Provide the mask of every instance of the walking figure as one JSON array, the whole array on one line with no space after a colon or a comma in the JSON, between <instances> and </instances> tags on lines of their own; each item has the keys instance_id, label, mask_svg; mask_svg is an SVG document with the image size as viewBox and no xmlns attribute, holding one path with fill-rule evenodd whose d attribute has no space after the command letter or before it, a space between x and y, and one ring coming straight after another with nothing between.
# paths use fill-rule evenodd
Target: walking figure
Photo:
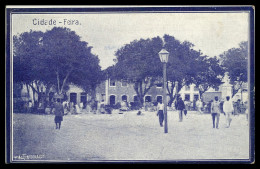
<instances>
[{"instance_id":1,"label":"walking figure","mask_svg":"<svg viewBox=\"0 0 260 169\"><path fill-rule=\"evenodd\" d=\"M164 111L164 105L161 100L160 102L159 100L158 106L157 104L157 108L158 112L157 110L157 116L159 116L159 123L161 127L163 127L164 113L163 115Z\"/></svg>"},{"instance_id":2,"label":"walking figure","mask_svg":"<svg viewBox=\"0 0 260 169\"><path fill-rule=\"evenodd\" d=\"M58 98L57 100L57 104L56 102L54 106L55 110L54 112L55 114L55 118L54 120L56 125L56 129L60 129L61 125L61 121L63 121L64 111L64 109L61 103L61 99Z\"/></svg>"},{"instance_id":3,"label":"walking figure","mask_svg":"<svg viewBox=\"0 0 260 169\"><path fill-rule=\"evenodd\" d=\"M230 96L228 96L227 95L226 100L223 105L223 110L225 114L226 118L226 128L229 128L232 120L231 117L232 113L234 110L232 101L230 100Z\"/></svg>"},{"instance_id":4,"label":"walking figure","mask_svg":"<svg viewBox=\"0 0 260 169\"><path fill-rule=\"evenodd\" d=\"M218 130L219 119L221 110L220 112L220 103L217 96L216 96L214 101L212 102L211 107L211 112L213 123L213 128L215 128L215 118L216 120L216 127Z\"/></svg>"},{"instance_id":5,"label":"walking figure","mask_svg":"<svg viewBox=\"0 0 260 169\"><path fill-rule=\"evenodd\" d=\"M203 114L202 110L203 104L201 100L199 98L196 103L197 108L200 114Z\"/></svg>"},{"instance_id":6,"label":"walking figure","mask_svg":"<svg viewBox=\"0 0 260 169\"><path fill-rule=\"evenodd\" d=\"M182 122L183 118L183 113L182 115L184 108L185 110L185 105L182 99L178 93L177 98L177 100L175 102L175 107L179 115L179 122Z\"/></svg>"},{"instance_id":7,"label":"walking figure","mask_svg":"<svg viewBox=\"0 0 260 169\"><path fill-rule=\"evenodd\" d=\"M32 102L33 101L29 100L27 113L32 113L32 108L33 110L32 106L33 108Z\"/></svg>"}]
</instances>

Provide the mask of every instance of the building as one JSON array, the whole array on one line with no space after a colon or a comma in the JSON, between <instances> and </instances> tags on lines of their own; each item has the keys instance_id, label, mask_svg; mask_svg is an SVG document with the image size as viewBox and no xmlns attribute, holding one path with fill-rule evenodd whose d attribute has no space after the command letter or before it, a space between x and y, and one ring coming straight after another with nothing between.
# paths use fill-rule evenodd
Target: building
<instances>
[{"instance_id":1,"label":"building","mask_svg":"<svg viewBox=\"0 0 260 169\"><path fill-rule=\"evenodd\" d=\"M200 99L199 98L199 94L200 96L198 88L195 88L197 87L193 84L192 84L188 86L187 85L183 87L182 88L179 92L179 93L184 101L185 100L191 101Z\"/></svg>"},{"instance_id":2,"label":"building","mask_svg":"<svg viewBox=\"0 0 260 169\"><path fill-rule=\"evenodd\" d=\"M138 98L134 89L134 88L133 84L127 82L127 80L116 81L116 80L109 79L104 82L105 84L105 89L102 94L101 92L102 98L103 99L104 97L105 104L112 104L112 105L122 101L133 102L138 101ZM163 99L163 90L162 86L158 84L158 85L152 87L144 97L144 101L149 102L156 102Z\"/></svg>"},{"instance_id":3,"label":"building","mask_svg":"<svg viewBox=\"0 0 260 169\"><path fill-rule=\"evenodd\" d=\"M128 82L127 80L117 80L107 79L97 86L96 91L96 100L102 102L106 105L114 105L119 102L125 101L130 102L134 102L138 100L133 84ZM229 80L226 75L223 79L223 84L217 89L211 88L202 95L203 102L207 102L214 99L215 96L218 96L220 100L225 100L226 96L232 96L232 85L230 85ZM86 103L91 100L91 96L82 89L70 83L69 88L70 89L66 92L66 96L69 102L73 102L78 104L82 103ZM183 100L187 100L191 101L196 100L201 97L198 88L193 84L190 85L183 87L179 92ZM153 86L144 97L144 101L149 102L157 102L163 99L163 89L161 84L156 84L158 85ZM241 95L241 91L237 92L232 99L235 101L239 99L243 101L248 99L247 84L243 85L242 97ZM55 91L54 89L51 89L48 96L50 101L53 98ZM23 86L21 96L27 96L26 91L27 91L25 86ZM30 88L30 100L32 100L32 91ZM167 100L169 101L169 96L167 96ZM42 90L45 92L45 89Z\"/></svg>"}]
</instances>

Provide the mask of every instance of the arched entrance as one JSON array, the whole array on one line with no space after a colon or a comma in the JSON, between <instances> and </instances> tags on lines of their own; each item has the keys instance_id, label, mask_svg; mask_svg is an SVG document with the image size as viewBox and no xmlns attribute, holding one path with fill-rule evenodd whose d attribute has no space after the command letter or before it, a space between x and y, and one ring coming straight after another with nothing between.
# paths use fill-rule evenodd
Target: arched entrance
<instances>
[{"instance_id":1,"label":"arched entrance","mask_svg":"<svg viewBox=\"0 0 260 169\"><path fill-rule=\"evenodd\" d=\"M126 101L127 103L127 96L125 95L122 96L122 101Z\"/></svg>"},{"instance_id":2,"label":"arched entrance","mask_svg":"<svg viewBox=\"0 0 260 169\"><path fill-rule=\"evenodd\" d=\"M157 96L156 100L157 98L157 102L162 102L163 100L162 101L162 96Z\"/></svg>"},{"instance_id":3,"label":"arched entrance","mask_svg":"<svg viewBox=\"0 0 260 169\"><path fill-rule=\"evenodd\" d=\"M70 93L70 102L77 103L77 93Z\"/></svg>"},{"instance_id":4,"label":"arched entrance","mask_svg":"<svg viewBox=\"0 0 260 169\"><path fill-rule=\"evenodd\" d=\"M110 105L115 105L115 95L110 95Z\"/></svg>"},{"instance_id":5,"label":"arched entrance","mask_svg":"<svg viewBox=\"0 0 260 169\"><path fill-rule=\"evenodd\" d=\"M145 96L145 102L151 102L151 96Z\"/></svg>"}]
</instances>

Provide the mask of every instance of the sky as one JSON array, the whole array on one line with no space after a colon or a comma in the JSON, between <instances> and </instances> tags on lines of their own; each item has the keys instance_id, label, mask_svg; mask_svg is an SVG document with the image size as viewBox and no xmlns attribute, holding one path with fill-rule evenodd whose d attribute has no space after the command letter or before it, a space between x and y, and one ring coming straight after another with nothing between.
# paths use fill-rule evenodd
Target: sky
<instances>
[{"instance_id":1,"label":"sky","mask_svg":"<svg viewBox=\"0 0 260 169\"><path fill-rule=\"evenodd\" d=\"M163 37L164 33L170 35L181 41L189 41L195 45L194 49L201 50L202 53L211 57L216 56L233 47L238 47L240 42L249 40L249 14L245 12L241 12L237 13L91 13L69 14L12 14L12 35L15 35L32 30L45 32L47 30L51 30L54 26L65 27L69 28L77 33L81 38L81 40L88 42L88 45L92 46L92 53L98 55L102 69L104 69L114 64L115 53L118 49L134 40L150 38L158 36ZM37 23L43 19L49 23L55 20L57 25L42 25ZM73 25L69 25L68 20L75 20ZM78 20L79 25L75 25L76 20Z\"/></svg>"}]
</instances>

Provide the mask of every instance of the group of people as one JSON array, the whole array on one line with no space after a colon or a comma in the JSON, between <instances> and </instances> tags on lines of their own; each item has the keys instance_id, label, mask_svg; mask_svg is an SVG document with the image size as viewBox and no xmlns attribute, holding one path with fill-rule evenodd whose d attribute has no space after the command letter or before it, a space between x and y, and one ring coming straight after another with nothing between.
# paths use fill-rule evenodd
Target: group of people
<instances>
[{"instance_id":1,"label":"group of people","mask_svg":"<svg viewBox=\"0 0 260 169\"><path fill-rule=\"evenodd\" d=\"M80 109L78 105L72 102L68 103L70 102L66 101L62 102L60 98L58 98L53 104L53 108L54 114L55 116L54 121L56 125L56 129L60 129L61 127L61 123L63 120L63 116L69 112L73 113L71 114L76 114L80 112Z\"/></svg>"},{"instance_id":2,"label":"group of people","mask_svg":"<svg viewBox=\"0 0 260 169\"><path fill-rule=\"evenodd\" d=\"M174 104L179 116L179 122L182 122L183 120L183 114L186 115L187 113L187 109L186 111L184 102L180 96L181 95L177 95L177 98ZM164 115L164 105L161 100L157 105L157 116L159 116L159 123L161 127L163 127Z\"/></svg>"},{"instance_id":3,"label":"group of people","mask_svg":"<svg viewBox=\"0 0 260 169\"><path fill-rule=\"evenodd\" d=\"M222 111L221 110L220 102L218 97L216 96L211 104L210 108L211 116L212 116L213 128L219 129L219 118ZM226 99L223 104L223 112L225 116L226 120L226 128L229 128L232 120L231 115L232 115L234 111L234 107L233 103L230 98L230 96L227 96ZM177 98L175 102L174 101L175 109L176 109L179 116L179 122L182 122L183 120L183 114L186 115L187 113L186 107L184 102L180 96L181 95L177 95ZM163 126L164 116L164 104L160 101L157 106L157 116L159 116L159 123L161 127ZM246 111L245 111L247 119L248 121L248 108L246 108ZM201 112L199 109L197 110L200 112Z\"/></svg>"},{"instance_id":4,"label":"group of people","mask_svg":"<svg viewBox=\"0 0 260 169\"><path fill-rule=\"evenodd\" d=\"M82 106L79 107L78 104L77 104L73 102L64 101L62 104L65 112L65 114L70 114L68 113L75 114L79 114L81 111L80 107L84 107Z\"/></svg>"}]
</instances>

